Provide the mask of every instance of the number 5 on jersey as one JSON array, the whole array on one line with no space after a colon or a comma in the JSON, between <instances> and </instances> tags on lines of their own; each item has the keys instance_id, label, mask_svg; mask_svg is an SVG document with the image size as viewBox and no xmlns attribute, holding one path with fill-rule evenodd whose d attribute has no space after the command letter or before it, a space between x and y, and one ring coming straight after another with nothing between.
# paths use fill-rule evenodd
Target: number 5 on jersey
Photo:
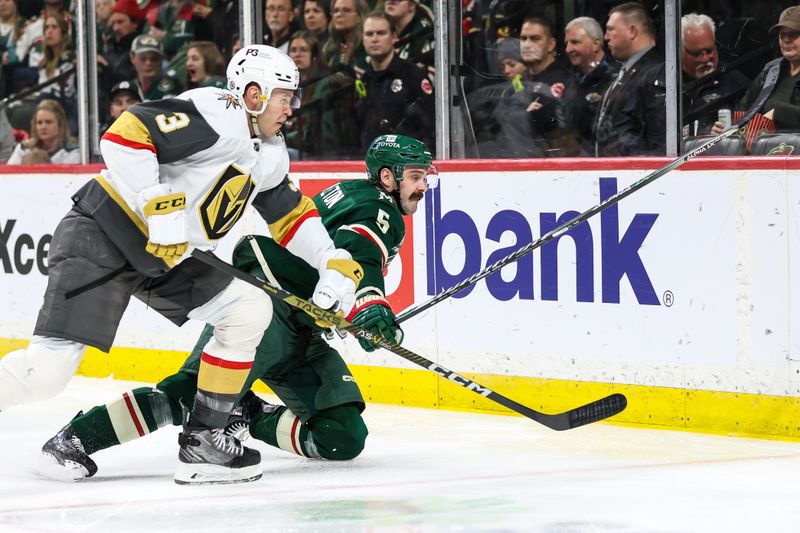
<instances>
[{"instance_id":1,"label":"number 5 on jersey","mask_svg":"<svg viewBox=\"0 0 800 533\"><path fill-rule=\"evenodd\" d=\"M387 233L390 227L389 218L389 214L383 210L379 208L376 223L380 230L385 234Z\"/></svg>"}]
</instances>

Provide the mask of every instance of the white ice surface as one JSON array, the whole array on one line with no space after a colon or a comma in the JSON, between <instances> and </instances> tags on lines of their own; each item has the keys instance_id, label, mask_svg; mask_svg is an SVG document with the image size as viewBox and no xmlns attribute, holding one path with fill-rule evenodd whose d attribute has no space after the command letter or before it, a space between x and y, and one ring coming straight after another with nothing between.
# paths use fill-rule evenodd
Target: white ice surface
<instances>
[{"instance_id":1,"label":"white ice surface","mask_svg":"<svg viewBox=\"0 0 800 533\"><path fill-rule=\"evenodd\" d=\"M188 487L175 485L172 479L177 462L177 428L165 428L148 437L94 454L100 472L94 477L79 483L61 483L38 478L32 473L41 445L80 409L103 403L136 383L75 377L66 392L54 400L13 409L0 414L0 532L40 532L69 531L140 532L175 531L198 532L312 531L403 532L454 531L519 531L548 533L621 532L800 532L800 444L638 429L599 424L564 432L553 431L523 418L430 410L370 404L364 414L370 433L364 453L354 461L337 463L303 459L260 444L264 476L257 482L237 485Z\"/></svg>"}]
</instances>

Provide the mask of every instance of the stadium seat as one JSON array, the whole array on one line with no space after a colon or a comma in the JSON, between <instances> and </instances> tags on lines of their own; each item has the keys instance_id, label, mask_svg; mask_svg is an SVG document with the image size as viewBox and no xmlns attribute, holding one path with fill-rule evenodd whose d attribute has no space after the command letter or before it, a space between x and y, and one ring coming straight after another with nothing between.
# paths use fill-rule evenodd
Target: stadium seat
<instances>
[{"instance_id":1,"label":"stadium seat","mask_svg":"<svg viewBox=\"0 0 800 533\"><path fill-rule=\"evenodd\" d=\"M800 155L800 134L794 133L778 133L774 134L764 134L759 136L754 142L751 151L751 155L779 155L783 156L794 155Z\"/></svg>"}]
</instances>

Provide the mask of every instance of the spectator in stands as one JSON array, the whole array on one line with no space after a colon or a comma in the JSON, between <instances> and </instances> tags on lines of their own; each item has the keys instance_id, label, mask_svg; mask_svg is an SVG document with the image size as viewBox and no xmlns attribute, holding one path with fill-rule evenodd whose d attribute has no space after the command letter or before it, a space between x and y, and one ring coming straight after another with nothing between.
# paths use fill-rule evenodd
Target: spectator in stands
<instances>
[{"instance_id":1,"label":"spectator in stands","mask_svg":"<svg viewBox=\"0 0 800 533\"><path fill-rule=\"evenodd\" d=\"M2 56L2 74L0 77L0 98L4 97L8 94L7 87L8 84L14 68L10 65L10 54L8 50L14 51L16 46L17 41L21 35L23 30L24 21L18 12L16 0L0 0L0 56Z\"/></svg>"},{"instance_id":2,"label":"spectator in stands","mask_svg":"<svg viewBox=\"0 0 800 533\"><path fill-rule=\"evenodd\" d=\"M110 24L110 19L115 1L113 0L96 0L96 17L97 39L97 49L98 51L102 50L107 42L114 37Z\"/></svg>"},{"instance_id":3,"label":"spectator in stands","mask_svg":"<svg viewBox=\"0 0 800 533\"><path fill-rule=\"evenodd\" d=\"M98 62L101 68L101 85L106 91L119 82L129 80L136 76L135 70L130 59L130 54L132 42L139 33L139 27L143 20L144 14L139 8L135 0L117 0L113 6L109 21L113 37L106 43L105 48L101 50Z\"/></svg>"},{"instance_id":4,"label":"spectator in stands","mask_svg":"<svg viewBox=\"0 0 800 533\"><path fill-rule=\"evenodd\" d=\"M14 149L17 142L15 135L15 132L10 122L5 109L3 107L0 111L0 163L4 163L8 160Z\"/></svg>"},{"instance_id":5,"label":"spectator in stands","mask_svg":"<svg viewBox=\"0 0 800 533\"><path fill-rule=\"evenodd\" d=\"M796 132L800 130L800 5L786 8L781 14L778 22L770 29L770 33L777 33L781 57L767 63L749 87L738 105L739 110L748 110L755 102L763 90L768 91L769 95L759 110L765 117L773 121L778 132ZM777 71L777 79L770 85L766 85L770 71ZM721 133L724 129L724 125L717 121L712 129L712 133Z\"/></svg>"},{"instance_id":6,"label":"spectator in stands","mask_svg":"<svg viewBox=\"0 0 800 533\"><path fill-rule=\"evenodd\" d=\"M500 69L504 77L511 81L517 79L521 81L526 70L525 64L522 60L519 39L507 38L498 43L496 51L497 60L500 66Z\"/></svg>"},{"instance_id":7,"label":"spectator in stands","mask_svg":"<svg viewBox=\"0 0 800 533\"><path fill-rule=\"evenodd\" d=\"M38 148L46 151L54 164L80 163L80 155L78 150L73 148L68 142L68 127L66 115L61 105L53 100L42 100L38 105L31 124L31 138L17 144L7 164L20 164L25 156L30 150Z\"/></svg>"},{"instance_id":8,"label":"spectator in stands","mask_svg":"<svg viewBox=\"0 0 800 533\"><path fill-rule=\"evenodd\" d=\"M24 165L37 164L51 164L52 162L49 153L43 149L39 148L32 148L26 152L22 159L20 164Z\"/></svg>"},{"instance_id":9,"label":"spectator in stands","mask_svg":"<svg viewBox=\"0 0 800 533\"><path fill-rule=\"evenodd\" d=\"M600 25L595 19L588 17L579 17L570 21L565 28L565 52L572 66L575 81L570 91L564 95L567 118L571 128L577 136L584 155L594 154L594 129L603 95L617 74L619 65L603 51L603 31Z\"/></svg>"},{"instance_id":10,"label":"spectator in stands","mask_svg":"<svg viewBox=\"0 0 800 533\"><path fill-rule=\"evenodd\" d=\"M96 22L98 27L105 28L109 26L110 18L115 1L113 0L96 0Z\"/></svg>"},{"instance_id":11,"label":"spectator in stands","mask_svg":"<svg viewBox=\"0 0 800 533\"><path fill-rule=\"evenodd\" d=\"M108 110L108 120L100 127L100 137L122 113L132 106L141 102L138 92L134 86L128 81L123 81L114 86L111 90L110 95L110 100Z\"/></svg>"},{"instance_id":12,"label":"spectator in stands","mask_svg":"<svg viewBox=\"0 0 800 533\"><path fill-rule=\"evenodd\" d=\"M162 49L168 58L172 58L181 52L185 52L185 48L194 37L193 2L189 0L168 0L160 4L155 24L150 26L147 32L161 42ZM180 60L185 62L185 57Z\"/></svg>"},{"instance_id":13,"label":"spectator in stands","mask_svg":"<svg viewBox=\"0 0 800 533\"><path fill-rule=\"evenodd\" d=\"M216 44L209 41L196 41L189 44L187 52L187 59L186 66L187 74L185 86L187 89L212 86L222 88L226 88L226 61Z\"/></svg>"},{"instance_id":14,"label":"spectator in stands","mask_svg":"<svg viewBox=\"0 0 800 533\"><path fill-rule=\"evenodd\" d=\"M398 36L398 41L396 45L398 56L402 59L409 61L426 70L432 75L434 71L434 50L435 42L434 38L433 13L425 6L420 4L418 0L386 0L384 9L394 23Z\"/></svg>"},{"instance_id":15,"label":"spectator in stands","mask_svg":"<svg viewBox=\"0 0 800 533\"><path fill-rule=\"evenodd\" d=\"M639 3L629 2L612 7L606 26L605 39L613 57L622 64L618 75L605 91L598 114L595 143L595 156L664 155L666 144L665 74L663 58L655 47L656 27L645 8Z\"/></svg>"},{"instance_id":16,"label":"spectator in stands","mask_svg":"<svg viewBox=\"0 0 800 533\"><path fill-rule=\"evenodd\" d=\"M390 18L383 12L374 12L365 17L363 29L363 44L370 61L361 79L356 108L362 149L366 149L374 138L382 134L395 133L414 136L430 147L435 146L433 87L425 72L414 64L399 58L394 48L397 37Z\"/></svg>"},{"instance_id":17,"label":"spectator in stands","mask_svg":"<svg viewBox=\"0 0 800 533\"><path fill-rule=\"evenodd\" d=\"M521 56L526 66L525 79L532 82L526 92L531 98L527 110L531 114L530 118L537 142L544 148L544 155L553 156L577 155L578 149L577 142L568 127L563 98L564 93L572 91L573 77L568 68L556 59L556 41L551 24L548 20L537 17L527 17L522 24L520 34Z\"/></svg>"},{"instance_id":18,"label":"spectator in stands","mask_svg":"<svg viewBox=\"0 0 800 533\"><path fill-rule=\"evenodd\" d=\"M14 46L17 40L21 35L25 21L19 14L16 0L0 0L0 49L4 54L8 45Z\"/></svg>"},{"instance_id":19,"label":"spectator in stands","mask_svg":"<svg viewBox=\"0 0 800 533\"><path fill-rule=\"evenodd\" d=\"M332 73L321 59L321 49L315 35L309 31L295 32L289 42L289 55L298 67L300 74L300 87L302 91L302 104L285 123L283 129L287 144L292 149L297 150L297 159L327 159L351 156L356 157L361 153L354 113L354 79L343 72Z\"/></svg>"},{"instance_id":20,"label":"spectator in stands","mask_svg":"<svg viewBox=\"0 0 800 533\"><path fill-rule=\"evenodd\" d=\"M216 43L224 57L230 58L233 54L231 47L239 26L239 0L215 0L211 9L207 11L208 7L197 3L193 5L195 20L201 17L205 23L195 28L195 40L201 41L205 40Z\"/></svg>"},{"instance_id":21,"label":"spectator in stands","mask_svg":"<svg viewBox=\"0 0 800 533\"><path fill-rule=\"evenodd\" d=\"M302 5L303 20L306 30L313 34L319 43L323 47L328 38L328 27L331 21L330 5L327 0L303 0Z\"/></svg>"},{"instance_id":22,"label":"spectator in stands","mask_svg":"<svg viewBox=\"0 0 800 533\"><path fill-rule=\"evenodd\" d=\"M14 47L8 49L9 55L8 60L10 64L20 64L14 71L11 83L10 92L14 93L23 88L36 84L39 76L38 69L42 62L44 54L43 34L44 26L44 20L49 13L60 13L70 22L70 18L65 8L63 0L46 0L44 8L40 16L25 26Z\"/></svg>"},{"instance_id":23,"label":"spectator in stands","mask_svg":"<svg viewBox=\"0 0 800 533\"><path fill-rule=\"evenodd\" d=\"M299 27L295 22L294 17L293 5L291 0L266 0L266 4L264 15L267 28L264 37L264 43L279 49L284 52L288 52L288 43L291 36Z\"/></svg>"},{"instance_id":24,"label":"spectator in stands","mask_svg":"<svg viewBox=\"0 0 800 533\"><path fill-rule=\"evenodd\" d=\"M70 69L73 73L52 84L42 88L37 96L37 99L50 98L58 100L66 111L70 126L70 133L77 133L78 123L77 95L74 70L75 57L72 50L72 40L69 34L69 24L62 13L56 12L51 12L45 15L43 36L44 46L44 57L40 66L38 83L43 83L57 78Z\"/></svg>"},{"instance_id":25,"label":"spectator in stands","mask_svg":"<svg viewBox=\"0 0 800 533\"><path fill-rule=\"evenodd\" d=\"M238 33L234 33L232 37L229 47L230 47L230 56L232 56L242 48L241 38Z\"/></svg>"},{"instance_id":26,"label":"spectator in stands","mask_svg":"<svg viewBox=\"0 0 800 533\"><path fill-rule=\"evenodd\" d=\"M725 67L720 67L715 35L715 24L711 18L702 14L691 13L681 17L682 45L683 96L683 137L708 134L718 116L718 110L722 108L734 109L747 88L750 82L739 70L729 70Z\"/></svg>"},{"instance_id":27,"label":"spectator in stands","mask_svg":"<svg viewBox=\"0 0 800 533\"><path fill-rule=\"evenodd\" d=\"M39 83L51 80L67 70L72 68L75 58L72 48L72 40L69 33L69 24L62 13L54 12L45 15L43 36L44 46L44 56L39 71ZM61 99L75 99L75 78L74 74L59 83L42 89L40 94L60 95Z\"/></svg>"},{"instance_id":28,"label":"spectator in stands","mask_svg":"<svg viewBox=\"0 0 800 533\"><path fill-rule=\"evenodd\" d=\"M162 72L163 49L159 40L151 35L144 34L136 37L132 44L130 55L137 76L131 82L136 89L140 98L143 102L175 96L181 92L181 84L177 79Z\"/></svg>"},{"instance_id":29,"label":"spectator in stands","mask_svg":"<svg viewBox=\"0 0 800 533\"><path fill-rule=\"evenodd\" d=\"M362 73L366 63L366 55L362 41L363 22L368 13L368 6L364 0L334 0L332 11L332 19L329 30L330 35L323 48L323 59L334 71L338 65L343 65L353 67L358 75Z\"/></svg>"}]
</instances>

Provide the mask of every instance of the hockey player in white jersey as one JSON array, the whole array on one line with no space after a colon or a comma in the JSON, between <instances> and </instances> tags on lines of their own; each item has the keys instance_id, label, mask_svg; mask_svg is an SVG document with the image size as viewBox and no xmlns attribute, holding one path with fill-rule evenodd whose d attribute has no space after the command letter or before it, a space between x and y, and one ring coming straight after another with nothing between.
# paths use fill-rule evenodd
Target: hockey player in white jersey
<instances>
[{"instance_id":1,"label":"hockey player in white jersey","mask_svg":"<svg viewBox=\"0 0 800 533\"><path fill-rule=\"evenodd\" d=\"M296 189L287 176L289 159L279 128L297 106L298 69L289 57L270 46L252 45L237 52L228 65L228 90L204 88L187 91L178 97L136 105L121 115L103 136L100 147L107 168L73 195L74 206L55 230L50 248L48 285L29 347L0 358L0 410L59 394L74 373L88 344L108 352L131 294L180 326L190 318L214 324L214 336L202 352L198 378L198 389L180 437L179 468L174 480L180 483L224 483L256 480L261 476L260 455L221 431L253 363L255 349L272 318L272 303L266 293L204 265L186 254L192 247L209 251L226 235L251 203L264 218L275 241L320 271L320 279L311 298L322 307L349 312L362 271L346 251L335 248L311 200Z\"/></svg>"}]
</instances>

